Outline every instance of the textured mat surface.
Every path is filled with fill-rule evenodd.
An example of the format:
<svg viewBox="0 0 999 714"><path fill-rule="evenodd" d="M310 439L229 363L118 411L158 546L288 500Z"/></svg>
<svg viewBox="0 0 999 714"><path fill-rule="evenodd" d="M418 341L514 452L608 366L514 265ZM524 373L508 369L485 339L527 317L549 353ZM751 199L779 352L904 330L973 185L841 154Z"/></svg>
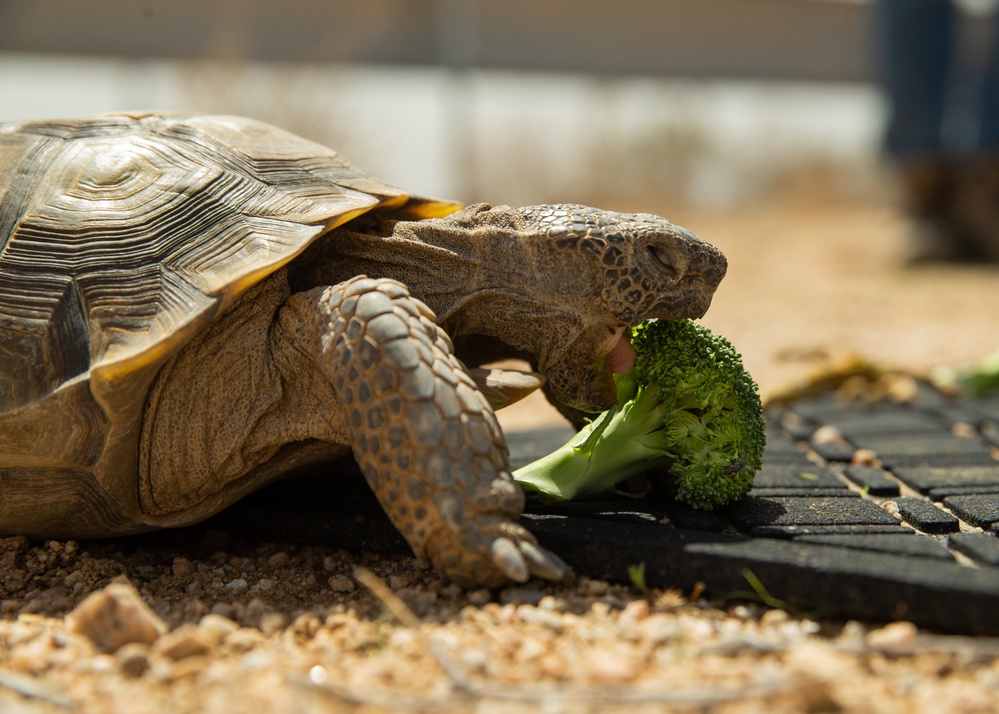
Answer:
<svg viewBox="0 0 999 714"><path fill-rule="evenodd" d="M999 463L994 456L999 440L999 400L952 401L926 388L913 404L844 405L825 394L770 414L767 452L751 493L743 500L717 512L699 512L669 500L616 498L550 506L531 501L524 520L543 544L563 557L581 574L628 583L628 567L644 564L647 585L690 590L703 585L707 598L750 589L749 579L757 579L771 596L810 610L875 620L905 619L942 631L999 635ZM406 549L365 489L343 490L343 480L313 475L302 481L282 484L250 498L215 519L214 526L259 538L325 543L339 547L388 551ZM509 434L514 467L549 452L569 438L568 429Z"/></svg>

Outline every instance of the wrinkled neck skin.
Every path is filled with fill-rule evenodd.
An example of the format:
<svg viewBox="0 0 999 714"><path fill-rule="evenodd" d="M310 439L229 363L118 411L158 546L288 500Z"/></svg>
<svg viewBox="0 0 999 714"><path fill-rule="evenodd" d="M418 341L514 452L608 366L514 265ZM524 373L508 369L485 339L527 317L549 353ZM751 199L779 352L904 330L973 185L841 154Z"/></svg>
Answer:
<svg viewBox="0 0 999 714"><path fill-rule="evenodd" d="M546 373L548 365L563 358L561 353L583 328L579 307L589 275L559 276L558 271L544 270L550 257L540 256L537 242L512 230L500 232L496 228L469 230L428 221L400 222L385 221L363 226L365 233L344 228L336 230L302 256L303 267L292 271L293 291L317 284L335 284L359 274L396 279L408 286L411 294L426 303L437 314L438 322L451 337L471 334L490 336L533 356L539 369Z"/></svg>

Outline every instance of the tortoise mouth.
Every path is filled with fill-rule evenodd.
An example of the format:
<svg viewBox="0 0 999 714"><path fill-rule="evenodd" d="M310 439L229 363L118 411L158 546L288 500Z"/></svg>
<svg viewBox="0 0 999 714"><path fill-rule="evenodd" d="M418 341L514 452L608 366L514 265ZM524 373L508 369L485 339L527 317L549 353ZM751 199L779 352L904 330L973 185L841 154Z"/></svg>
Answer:
<svg viewBox="0 0 999 714"><path fill-rule="evenodd" d="M624 374L633 367L636 357L635 352L630 342L628 327L623 325L614 328L608 338L602 343L600 348L597 352L596 364L600 366L606 365L613 374Z"/></svg>
<svg viewBox="0 0 999 714"><path fill-rule="evenodd" d="M598 331L598 335L582 335L556 359L539 365L538 369L546 375L551 395L562 405L584 412L598 413L612 407L617 401L617 388L614 375L628 372L635 365L636 355L629 338L629 326L619 323L612 323L590 329Z"/></svg>

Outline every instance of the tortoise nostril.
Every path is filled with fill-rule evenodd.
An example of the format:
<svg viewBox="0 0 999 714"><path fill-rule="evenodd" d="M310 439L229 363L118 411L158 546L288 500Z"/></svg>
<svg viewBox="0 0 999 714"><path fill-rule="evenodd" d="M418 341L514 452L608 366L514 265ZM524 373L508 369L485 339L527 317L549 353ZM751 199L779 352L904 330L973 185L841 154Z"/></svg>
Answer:
<svg viewBox="0 0 999 714"><path fill-rule="evenodd" d="M727 271L727 260L721 251L707 243L702 243L699 250L693 255L690 272L700 275L710 284L716 286L721 282Z"/></svg>

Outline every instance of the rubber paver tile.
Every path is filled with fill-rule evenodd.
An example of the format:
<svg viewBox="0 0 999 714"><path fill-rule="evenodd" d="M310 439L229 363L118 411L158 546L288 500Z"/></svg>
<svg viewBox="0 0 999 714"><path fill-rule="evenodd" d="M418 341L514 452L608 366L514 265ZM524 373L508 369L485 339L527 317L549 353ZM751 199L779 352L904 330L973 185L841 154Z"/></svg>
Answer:
<svg viewBox="0 0 999 714"><path fill-rule="evenodd" d="M953 556L939 541L925 537L921 537L910 531L904 534L896 533L851 534L832 533L828 534L810 534L797 537L795 540L842 547L883 552L906 556L912 556L945 560L954 560Z"/></svg>
<svg viewBox="0 0 999 714"><path fill-rule="evenodd" d="M847 485L829 468L817 465L803 459L792 463L775 464L764 461L763 467L755 476L753 482L754 488L781 488L804 489L820 488L825 489L841 489L848 490Z"/></svg>
<svg viewBox="0 0 999 714"><path fill-rule="evenodd" d="M949 536L949 544L957 551L978 562L992 566L999 566L999 540L994 535L971 532L962 532Z"/></svg>
<svg viewBox="0 0 999 714"><path fill-rule="evenodd" d="M952 496L945 498L943 502L955 515L974 526L988 529L995 523L999 522L999 495L989 494L988 495Z"/></svg>
<svg viewBox="0 0 999 714"><path fill-rule="evenodd" d="M993 462L989 464L968 466L961 466L957 465L933 467L896 467L892 469L892 473L907 485L922 493L926 493L935 488L955 486L999 486L999 463Z"/></svg>
<svg viewBox="0 0 999 714"><path fill-rule="evenodd" d="M747 530L763 526L814 525L898 525L896 519L871 501L855 498L768 497L763 498L748 497L727 507L726 511L740 529Z"/></svg>
<svg viewBox="0 0 999 714"><path fill-rule="evenodd" d="M869 495L891 497L899 495L900 491L899 484L890 478L885 471L877 467L865 466L850 466L845 469L846 476L861 487L866 488Z"/></svg>
<svg viewBox="0 0 999 714"><path fill-rule="evenodd" d="M956 517L938 508L931 503L921 498L898 498L895 502L904 521L917 529L926 533L935 534L952 533L960 530L960 522Z"/></svg>

